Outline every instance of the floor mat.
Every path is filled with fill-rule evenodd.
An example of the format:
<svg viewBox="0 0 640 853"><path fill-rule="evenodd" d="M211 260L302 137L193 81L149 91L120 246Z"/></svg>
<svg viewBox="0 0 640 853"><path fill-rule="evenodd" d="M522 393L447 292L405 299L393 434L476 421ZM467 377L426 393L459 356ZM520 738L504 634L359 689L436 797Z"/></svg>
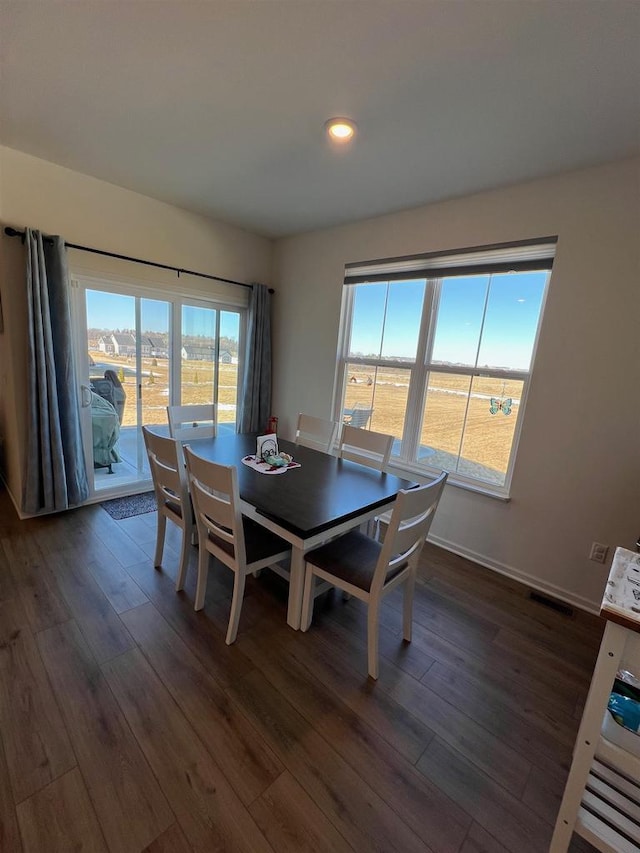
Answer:
<svg viewBox="0 0 640 853"><path fill-rule="evenodd" d="M102 508L106 510L114 519L118 520L155 511L157 508L155 493L151 490L150 492L108 500L101 503Z"/></svg>

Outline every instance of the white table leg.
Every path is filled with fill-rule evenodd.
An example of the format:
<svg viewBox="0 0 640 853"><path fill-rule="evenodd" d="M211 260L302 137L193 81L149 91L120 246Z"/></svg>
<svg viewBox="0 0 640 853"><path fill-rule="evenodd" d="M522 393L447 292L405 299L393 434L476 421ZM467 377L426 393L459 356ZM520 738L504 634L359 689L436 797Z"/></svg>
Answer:
<svg viewBox="0 0 640 853"><path fill-rule="evenodd" d="M302 601L304 585L304 552L300 548L293 546L292 548L288 603L287 624L295 630L299 630L301 618Z"/></svg>

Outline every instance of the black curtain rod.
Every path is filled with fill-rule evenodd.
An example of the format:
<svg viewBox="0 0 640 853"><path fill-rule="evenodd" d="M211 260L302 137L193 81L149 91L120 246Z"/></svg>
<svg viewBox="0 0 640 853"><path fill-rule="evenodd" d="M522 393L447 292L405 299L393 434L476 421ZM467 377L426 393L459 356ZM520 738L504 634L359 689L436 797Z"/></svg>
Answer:
<svg viewBox="0 0 640 853"><path fill-rule="evenodd" d="M179 278L181 273L216 281L253 289L253 285L217 276L181 268L111 252L81 245L65 242L65 247L96 254L176 272ZM5 226L4 233L10 237L19 237L24 241L25 235L25 231L21 231L10 226ZM51 238L44 237L44 240L51 242ZM270 288L268 293L273 294L274 290Z"/></svg>

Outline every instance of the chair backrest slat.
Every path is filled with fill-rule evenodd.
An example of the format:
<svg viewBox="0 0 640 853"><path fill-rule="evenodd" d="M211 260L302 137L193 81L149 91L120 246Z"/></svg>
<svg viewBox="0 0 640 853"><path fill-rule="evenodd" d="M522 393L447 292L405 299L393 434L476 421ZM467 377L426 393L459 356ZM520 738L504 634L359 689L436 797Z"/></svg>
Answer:
<svg viewBox="0 0 640 853"><path fill-rule="evenodd" d="M198 438L211 438L216 436L216 417L215 404L198 404L195 405L168 406L167 411L170 433L172 437L183 441Z"/></svg>
<svg viewBox="0 0 640 853"><path fill-rule="evenodd" d="M340 458L348 459L381 471L385 469L388 464L394 439L392 435L362 429L346 424L342 429L340 444Z"/></svg>
<svg viewBox="0 0 640 853"><path fill-rule="evenodd" d="M179 497L183 483L178 470L168 466L164 463L158 460L156 456L152 455L149 460L152 471L152 477L156 486L169 496L176 493Z"/></svg>
<svg viewBox="0 0 640 853"><path fill-rule="evenodd" d="M192 481L192 498L196 507L196 520L204 525L209 533L235 546L234 513L230 503L219 496L210 494L200 483Z"/></svg>
<svg viewBox="0 0 640 853"><path fill-rule="evenodd" d="M408 562L412 570L416 565L430 528L447 479L448 473L444 472L429 484L408 490L402 490L398 493L373 579L371 590L380 589L384 584L388 572L403 562Z"/></svg>
<svg viewBox="0 0 640 853"><path fill-rule="evenodd" d="M246 566L246 554L236 470L235 466L224 466L204 459L193 452L189 446L185 446L184 451L195 514L202 548L208 539L215 556L227 565L233 567ZM224 548L221 543L227 543L231 548Z"/></svg>
<svg viewBox="0 0 640 853"><path fill-rule="evenodd" d="M300 413L298 419L296 433L296 443L309 448L329 453L334 442L337 426L335 422Z"/></svg>

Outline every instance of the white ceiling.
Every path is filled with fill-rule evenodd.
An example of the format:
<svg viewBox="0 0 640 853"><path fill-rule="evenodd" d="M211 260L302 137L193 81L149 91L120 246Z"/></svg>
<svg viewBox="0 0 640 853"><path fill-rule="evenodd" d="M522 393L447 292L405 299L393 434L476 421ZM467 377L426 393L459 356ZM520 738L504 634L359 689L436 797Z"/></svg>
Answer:
<svg viewBox="0 0 640 853"><path fill-rule="evenodd" d="M115 0L60 2L53 0L0 0L0 143L102 179L272 237L297 233L631 155L640 149L640 2L636 0L329 0L201 0ZM360 132L349 150L333 150L323 136L323 122L332 115L347 115L356 120Z"/></svg>

